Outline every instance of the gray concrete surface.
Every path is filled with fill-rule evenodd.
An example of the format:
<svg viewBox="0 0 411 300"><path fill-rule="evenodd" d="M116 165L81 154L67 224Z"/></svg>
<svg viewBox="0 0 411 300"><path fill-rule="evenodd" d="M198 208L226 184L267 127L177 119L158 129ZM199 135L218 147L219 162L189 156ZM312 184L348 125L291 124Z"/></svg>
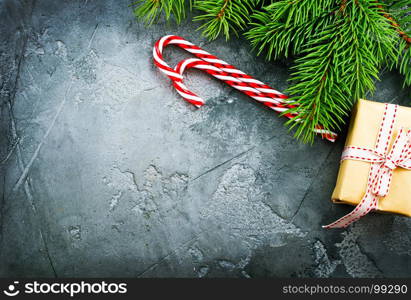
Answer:
<svg viewBox="0 0 411 300"><path fill-rule="evenodd" d="M312 146L298 144L284 126L284 119L241 94L197 71L190 71L188 85L207 99L207 105L199 110L185 103L173 90L169 81L152 65L151 48L156 40L166 34L179 34L280 90L287 88L288 66L287 62L269 63L255 57L245 40L206 42L195 29L196 24L186 21L180 26L163 23L147 28L135 20L126 0L106 1L1 0L0 4L1 52L0 59L1 81L0 97L1 109L0 156L2 160L0 178L0 276L74 277L79 276L176 277L406 277L411 275L411 220L403 217L373 214L345 230L323 230L320 226L348 212L350 207L332 205L329 200L335 181L343 139L334 145L319 140ZM401 90L401 78L394 72L384 71L373 99L410 105L410 90ZM166 50L167 60L174 63L187 54L172 48Z"/></svg>

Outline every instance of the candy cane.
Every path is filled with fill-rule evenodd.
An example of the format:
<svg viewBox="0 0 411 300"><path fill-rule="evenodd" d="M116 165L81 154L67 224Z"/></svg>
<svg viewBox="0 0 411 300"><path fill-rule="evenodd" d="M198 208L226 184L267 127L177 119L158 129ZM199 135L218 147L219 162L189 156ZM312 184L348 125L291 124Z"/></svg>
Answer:
<svg viewBox="0 0 411 300"><path fill-rule="evenodd" d="M157 41L153 49L154 62L160 70L164 73L171 79L176 90L186 101L198 107L204 105L204 100L188 89L184 84L182 75L185 70L193 67L204 71L228 84L267 106L277 112L282 113L297 106L289 101L287 96L237 69L233 66L180 37L172 35L168 35L163 37ZM182 61L173 69L164 61L162 53L165 47L171 44L178 46L198 57L198 59L190 58ZM335 133L324 129L319 125L313 131L330 141L334 142L337 136ZM287 113L283 115L297 122L301 121L296 113Z"/></svg>

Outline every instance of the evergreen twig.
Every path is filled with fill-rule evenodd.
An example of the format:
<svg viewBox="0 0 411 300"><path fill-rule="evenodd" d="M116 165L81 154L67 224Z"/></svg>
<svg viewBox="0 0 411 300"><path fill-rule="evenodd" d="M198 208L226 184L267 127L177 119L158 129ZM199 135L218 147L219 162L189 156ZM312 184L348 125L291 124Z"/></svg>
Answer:
<svg viewBox="0 0 411 300"><path fill-rule="evenodd" d="M251 28L245 35L260 55L265 50L268 59L276 59L282 56L296 55L300 53L305 44L312 38L315 33L321 31L330 24L329 14L335 2L334 0L327 0L321 1L313 0L309 1L305 0L296 0L292 1L277 1L257 12L252 16L255 21L250 24Z"/></svg>
<svg viewBox="0 0 411 300"><path fill-rule="evenodd" d="M396 60L395 33L387 19L379 13L377 4L364 0L347 0L341 2L332 15L333 20L324 30L320 31L309 41L302 52L303 56L297 59L291 79L294 84L287 90L293 98L290 98L300 105L291 111L299 113L300 122L288 122L293 127L298 126L296 136L306 142L312 142L314 138L312 130L317 124L322 124L327 130L338 130L344 121L344 116L347 115L353 103L364 96L367 91L373 91L375 87L374 80L378 79L379 68L387 61L393 62Z"/></svg>
<svg viewBox="0 0 411 300"><path fill-rule="evenodd" d="M400 73L405 76L404 85L411 86L411 2L408 0L386 0L387 4L387 9L389 14L386 14L387 18L389 18L393 25L396 29L399 35L402 39L399 45L399 50L397 62L396 66L398 67Z"/></svg>
<svg viewBox="0 0 411 300"><path fill-rule="evenodd" d="M159 20L161 16L164 16L166 20L169 20L172 15L178 24L186 17L186 11L187 1L191 9L191 0L185 1L187 0L139 0L132 3L133 9L135 16L143 20L146 25L151 25Z"/></svg>
<svg viewBox="0 0 411 300"><path fill-rule="evenodd" d="M194 8L204 13L199 15L194 18L194 21L204 21L204 24L199 27L199 30L203 30L203 35L212 40L216 39L220 35L224 35L227 40L228 40L231 34L238 35L238 31L243 30L250 21L250 17L249 17L255 6L260 1L256 0L197 0L194 4Z"/></svg>

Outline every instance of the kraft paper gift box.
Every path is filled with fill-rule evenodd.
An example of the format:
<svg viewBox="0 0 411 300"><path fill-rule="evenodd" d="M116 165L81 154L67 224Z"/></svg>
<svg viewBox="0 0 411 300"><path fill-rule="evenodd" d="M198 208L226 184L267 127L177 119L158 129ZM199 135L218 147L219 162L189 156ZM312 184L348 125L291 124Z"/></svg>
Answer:
<svg viewBox="0 0 411 300"><path fill-rule="evenodd" d="M384 111L385 104L366 100L359 100L353 112L350 126L345 145L374 149ZM332 201L335 203L343 203L352 205L356 205L360 202L366 191L368 176L371 165L369 162L353 160L348 159L341 162L338 176L336 186L332 195ZM391 184L388 194L384 197L380 197L378 201L377 211L404 215L410 217L411 215L411 171L397 167L393 172ZM393 130L393 137L390 142L390 149L400 127L411 128L411 108L398 106L397 116Z"/></svg>

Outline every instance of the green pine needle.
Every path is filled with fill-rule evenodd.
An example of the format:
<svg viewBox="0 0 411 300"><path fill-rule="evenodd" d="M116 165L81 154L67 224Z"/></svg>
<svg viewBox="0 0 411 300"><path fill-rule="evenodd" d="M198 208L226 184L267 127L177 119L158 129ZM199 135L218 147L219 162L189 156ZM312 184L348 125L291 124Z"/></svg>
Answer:
<svg viewBox="0 0 411 300"><path fill-rule="evenodd" d="M198 29L203 31L203 35L207 37L210 40L215 40L219 35L224 35L227 41L230 38L231 34L238 35L238 31L244 30L250 20L249 16L255 5L260 1L250 0L196 0L193 8L204 13L195 17L193 21L203 21L204 23Z"/></svg>
<svg viewBox="0 0 411 300"><path fill-rule="evenodd" d="M359 99L363 97L367 91L373 91L375 87L374 81L378 79L379 68L386 62L394 62L397 56L396 43L396 33L387 18L383 16L375 2L363 0L348 0L335 9L332 15L333 20L323 30L318 32L307 43L302 52L303 56L297 59L291 81L294 83L288 90L292 98L299 106L289 111L298 113L300 122L289 121L290 127L296 127L296 137L301 139L305 142L313 142L315 125L321 124L327 130L338 130L345 121L344 117L348 114L353 104Z"/></svg>
<svg viewBox="0 0 411 300"><path fill-rule="evenodd" d="M386 0L388 8L388 11L394 18L398 23L398 27L397 30L400 34L402 39L399 48L397 63L396 67L397 66L400 73L404 75L404 85L411 86L411 2L408 0Z"/></svg>
<svg viewBox="0 0 411 300"><path fill-rule="evenodd" d="M140 0L130 4L134 7L133 11L136 17L143 20L146 25L151 25L159 20L161 16L164 16L167 21L173 16L176 22L179 23L186 17L186 12L187 2L189 3L191 9L191 0L188 1L185 0Z"/></svg>
<svg viewBox="0 0 411 300"><path fill-rule="evenodd" d="M252 16L254 20L251 24L251 29L245 34L258 54L265 52L268 59L276 59L283 56L287 57L291 55L299 54L306 42L310 40L316 32L322 31L330 22L329 14L336 1L330 0L324 0L320 1L314 0L299 0L291 1L287 1L278 1L266 7L264 7L262 11L258 11Z"/></svg>

